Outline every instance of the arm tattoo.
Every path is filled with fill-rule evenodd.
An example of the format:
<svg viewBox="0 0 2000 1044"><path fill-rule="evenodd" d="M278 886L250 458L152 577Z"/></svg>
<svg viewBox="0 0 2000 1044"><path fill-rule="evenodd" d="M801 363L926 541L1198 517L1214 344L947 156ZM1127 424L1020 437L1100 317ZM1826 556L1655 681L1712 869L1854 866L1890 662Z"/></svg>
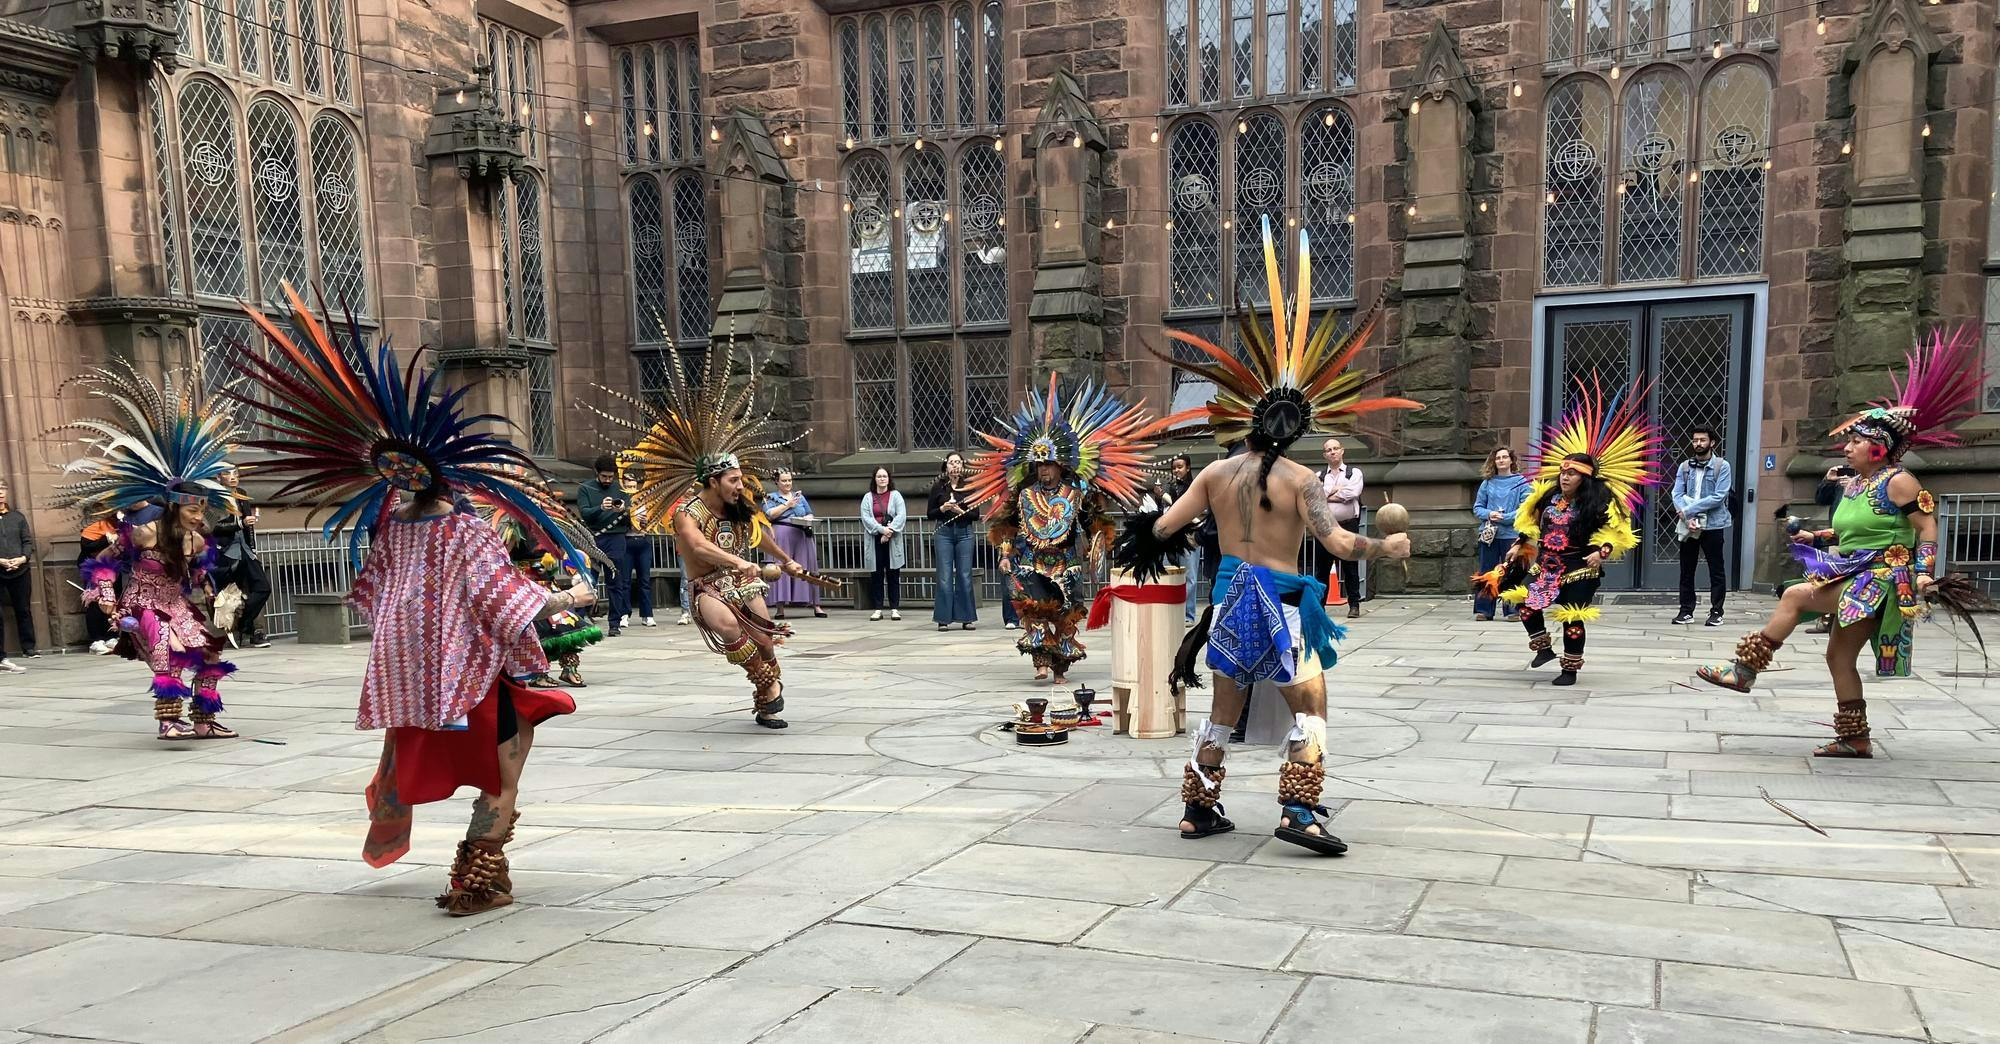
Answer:
<svg viewBox="0 0 2000 1044"><path fill-rule="evenodd" d="M1323 542L1335 530L1340 528L1332 513L1330 505L1323 495L1319 495L1319 487L1315 482L1300 485L1300 495L1305 510L1308 527L1315 538Z"/></svg>
<svg viewBox="0 0 2000 1044"><path fill-rule="evenodd" d="M1372 540L1356 533L1353 538L1352 560L1359 561L1365 560L1371 561L1378 557L1380 552L1379 546Z"/></svg>
<svg viewBox="0 0 2000 1044"><path fill-rule="evenodd" d="M1253 531L1253 511L1256 499L1253 480L1243 473L1247 470L1240 464L1235 471L1239 479L1237 490L1237 498L1242 530L1246 536ZM1238 460L1255 462L1255 458L1245 455Z"/></svg>

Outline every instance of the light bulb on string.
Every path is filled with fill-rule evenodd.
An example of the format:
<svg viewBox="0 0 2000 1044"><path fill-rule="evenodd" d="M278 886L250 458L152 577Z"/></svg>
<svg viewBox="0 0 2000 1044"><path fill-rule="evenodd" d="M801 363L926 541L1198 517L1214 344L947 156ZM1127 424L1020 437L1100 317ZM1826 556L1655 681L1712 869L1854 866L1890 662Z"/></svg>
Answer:
<svg viewBox="0 0 2000 1044"><path fill-rule="evenodd" d="M1232 227L1232 223L1231 219L1225 218L1222 223L1223 230L1230 230Z"/></svg>
<svg viewBox="0 0 2000 1044"><path fill-rule="evenodd" d="M781 139L784 146L788 148L794 144L794 138L792 132L788 129L783 134Z"/></svg>
<svg viewBox="0 0 2000 1044"><path fill-rule="evenodd" d="M1699 180L1699 171L1690 171L1688 177L1689 184L1696 184Z"/></svg>
<svg viewBox="0 0 2000 1044"><path fill-rule="evenodd" d="M1166 231L1170 232L1174 230L1175 223L1173 219L1169 218L1164 222L1163 229Z"/></svg>
<svg viewBox="0 0 2000 1044"><path fill-rule="evenodd" d="M1619 66L1615 64L1609 68L1609 79L1616 81L1620 76L1621 72Z"/></svg>
<svg viewBox="0 0 2000 1044"><path fill-rule="evenodd" d="M1488 202L1482 199L1478 204L1478 210L1482 213L1486 213L1488 210Z"/></svg>
<svg viewBox="0 0 2000 1044"><path fill-rule="evenodd" d="M1421 112L1421 99L1417 99L1412 101L1410 108L1411 115L1415 115Z"/></svg>
<svg viewBox="0 0 2000 1044"><path fill-rule="evenodd" d="M894 219L900 220L902 217L902 208L898 207L893 208L892 215Z"/></svg>
<svg viewBox="0 0 2000 1044"><path fill-rule="evenodd" d="M994 151L999 152L1004 152L1004 139L1000 138L996 138L993 142L992 146Z"/></svg>
<svg viewBox="0 0 2000 1044"><path fill-rule="evenodd" d="M1326 127L1333 127L1335 120L1334 110L1328 109L1321 119Z"/></svg>
<svg viewBox="0 0 2000 1044"><path fill-rule="evenodd" d="M1843 140L1841 147L1841 155L1851 155L1851 142Z"/></svg>
<svg viewBox="0 0 2000 1044"><path fill-rule="evenodd" d="M711 125L709 132L709 138L711 142L720 142L721 136L719 125Z"/></svg>
<svg viewBox="0 0 2000 1044"><path fill-rule="evenodd" d="M1545 197L1547 204L1552 205L1556 203L1556 194L1552 191L1547 192Z"/></svg>
<svg viewBox="0 0 2000 1044"><path fill-rule="evenodd" d="M1766 172L1772 170L1773 166L1771 159L1766 159L1763 163L1763 168Z"/></svg>
<svg viewBox="0 0 2000 1044"><path fill-rule="evenodd" d="M1237 123L1237 131L1239 135L1247 134L1247 121L1240 119Z"/></svg>
<svg viewBox="0 0 2000 1044"><path fill-rule="evenodd" d="M1517 98L1522 97L1524 92L1523 85L1518 81L1514 81L1512 88L1512 95Z"/></svg>
<svg viewBox="0 0 2000 1044"><path fill-rule="evenodd" d="M952 220L951 213L947 208L942 215L942 221L948 225Z"/></svg>
<svg viewBox="0 0 2000 1044"><path fill-rule="evenodd" d="M1006 219L1004 215L1002 215L997 218L997 226L1004 228L1006 225Z"/></svg>
<svg viewBox="0 0 2000 1044"><path fill-rule="evenodd" d="M1723 55L1723 42L1718 38L1713 44L1711 53L1713 59L1719 60Z"/></svg>
<svg viewBox="0 0 2000 1044"><path fill-rule="evenodd" d="M1058 214L1053 221L1053 228L1056 230L1060 230L1062 226L1062 220Z"/></svg>
<svg viewBox="0 0 2000 1044"><path fill-rule="evenodd" d="M1106 230L1115 230L1116 226L1115 219L1107 218L1105 224Z"/></svg>
<svg viewBox="0 0 2000 1044"><path fill-rule="evenodd" d="M851 213L852 209L852 205L851 201L843 200L842 205L843 213Z"/></svg>
<svg viewBox="0 0 2000 1044"><path fill-rule="evenodd" d="M1417 212L1417 206L1413 203L1406 206L1406 217L1415 217Z"/></svg>
<svg viewBox="0 0 2000 1044"><path fill-rule="evenodd" d="M1157 125L1150 131L1149 138L1149 142L1157 144L1160 139L1160 131Z"/></svg>
<svg viewBox="0 0 2000 1044"><path fill-rule="evenodd" d="M645 120L642 125L642 134L649 137L654 134L654 128L653 123L649 120Z"/></svg>
<svg viewBox="0 0 2000 1044"><path fill-rule="evenodd" d="M1923 125L1921 133L1923 137L1927 138L1931 136L1932 132L1931 123L1927 122Z"/></svg>
<svg viewBox="0 0 2000 1044"><path fill-rule="evenodd" d="M1080 133L1072 132L1070 145L1074 148L1082 149L1084 142L1083 136Z"/></svg>
<svg viewBox="0 0 2000 1044"><path fill-rule="evenodd" d="M590 111L586 110L583 115L583 122L585 126L594 126L594 119L593 115Z"/></svg>
<svg viewBox="0 0 2000 1044"><path fill-rule="evenodd" d="M465 100L465 92L463 88L457 90L455 97L456 102L462 104Z"/></svg>
<svg viewBox="0 0 2000 1044"><path fill-rule="evenodd" d="M1628 185L1622 178L1617 185L1617 194L1621 196L1625 195L1628 190Z"/></svg>
<svg viewBox="0 0 2000 1044"><path fill-rule="evenodd" d="M924 147L924 140L920 135L914 139L913 147L915 151L921 151Z"/></svg>
<svg viewBox="0 0 2000 1044"><path fill-rule="evenodd" d="M851 150L855 147L855 140L852 135L848 135L844 140L844 149Z"/></svg>
<svg viewBox="0 0 2000 1044"><path fill-rule="evenodd" d="M1293 227L1294 229L1297 225L1297 217L1290 217L1288 220L1288 227Z"/></svg>
<svg viewBox="0 0 2000 1044"><path fill-rule="evenodd" d="M1356 223L1356 214L1351 211L1346 214L1346 221L1351 225Z"/></svg>
<svg viewBox="0 0 2000 1044"><path fill-rule="evenodd" d="M1747 0L1746 8L1748 13L1753 14L1759 13L1760 5L1760 0Z"/></svg>
<svg viewBox="0 0 2000 1044"><path fill-rule="evenodd" d="M1827 32L1827 22L1824 14L1817 17L1816 28L1816 34L1820 36L1825 36Z"/></svg>

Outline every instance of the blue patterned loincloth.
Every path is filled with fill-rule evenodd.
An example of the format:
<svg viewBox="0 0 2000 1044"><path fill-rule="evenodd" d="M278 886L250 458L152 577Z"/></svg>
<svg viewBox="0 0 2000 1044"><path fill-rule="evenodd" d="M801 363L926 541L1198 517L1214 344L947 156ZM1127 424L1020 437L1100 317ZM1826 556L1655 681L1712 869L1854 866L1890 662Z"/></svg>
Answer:
<svg viewBox="0 0 2000 1044"><path fill-rule="evenodd" d="M1246 564L1234 556L1223 557L1214 584L1227 593L1215 607L1207 657L1207 666L1245 688L1263 680L1286 686L1315 673L1305 658L1314 657L1321 671L1338 662L1333 643L1345 637L1345 630L1325 615L1325 586L1314 578ZM1287 595L1298 595L1298 605L1287 604Z"/></svg>

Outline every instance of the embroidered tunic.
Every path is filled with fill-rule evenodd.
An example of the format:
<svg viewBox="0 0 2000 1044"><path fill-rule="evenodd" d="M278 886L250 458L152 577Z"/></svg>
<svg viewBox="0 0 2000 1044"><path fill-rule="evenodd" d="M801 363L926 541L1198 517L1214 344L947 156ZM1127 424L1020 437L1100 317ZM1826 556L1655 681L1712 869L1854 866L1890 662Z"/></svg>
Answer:
<svg viewBox="0 0 2000 1044"><path fill-rule="evenodd" d="M1516 513L1515 527L1533 553L1524 588L1513 587L1500 595L1533 611L1545 610L1559 601L1563 585L1602 578L1602 569L1587 565L1587 556L1609 544L1614 559L1638 545L1637 534L1624 508L1615 501L1608 506L1606 519L1585 545L1572 545L1569 527L1575 517L1576 507L1560 493L1550 496L1538 512L1535 507L1553 480L1537 482Z"/></svg>
<svg viewBox="0 0 2000 1044"><path fill-rule="evenodd" d="M500 673L519 679L545 673L549 666L532 624L547 600L544 589L514 568L499 537L487 523L470 514L456 513L408 521L390 517L374 533L364 567L346 601L373 623L373 635L356 724L362 730L401 727L441 729L459 721L491 693Z"/></svg>
<svg viewBox="0 0 2000 1044"><path fill-rule="evenodd" d="M1836 548L1821 548L1794 543L1791 550L1814 585L1843 584L1836 613L1840 626L1851 626L1880 613L1876 634L1871 638L1880 677L1909 675L1915 621L1922 613L1913 566L1916 532L1909 515L1935 511L1934 497L1924 489L1907 508L1890 503L1888 488L1893 477L1906 471L1900 467L1887 467L1865 480L1858 477L1848 480L1831 519Z"/></svg>

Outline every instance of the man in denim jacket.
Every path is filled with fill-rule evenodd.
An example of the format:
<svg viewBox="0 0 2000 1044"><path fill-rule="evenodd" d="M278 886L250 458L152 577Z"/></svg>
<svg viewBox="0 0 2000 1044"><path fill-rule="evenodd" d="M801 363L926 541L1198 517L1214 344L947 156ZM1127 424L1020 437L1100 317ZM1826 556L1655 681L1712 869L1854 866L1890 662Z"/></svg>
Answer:
<svg viewBox="0 0 2000 1044"><path fill-rule="evenodd" d="M1692 622L1696 603L1694 580L1698 559L1706 557L1710 590L1710 611L1705 626L1720 626L1727 583L1725 559L1727 530L1733 523L1729 508L1733 477L1727 461L1715 455L1719 442L1713 429L1699 425L1690 431L1689 457L1678 466L1672 493L1673 503L1681 518L1676 530L1680 538L1680 599L1676 625Z"/></svg>

